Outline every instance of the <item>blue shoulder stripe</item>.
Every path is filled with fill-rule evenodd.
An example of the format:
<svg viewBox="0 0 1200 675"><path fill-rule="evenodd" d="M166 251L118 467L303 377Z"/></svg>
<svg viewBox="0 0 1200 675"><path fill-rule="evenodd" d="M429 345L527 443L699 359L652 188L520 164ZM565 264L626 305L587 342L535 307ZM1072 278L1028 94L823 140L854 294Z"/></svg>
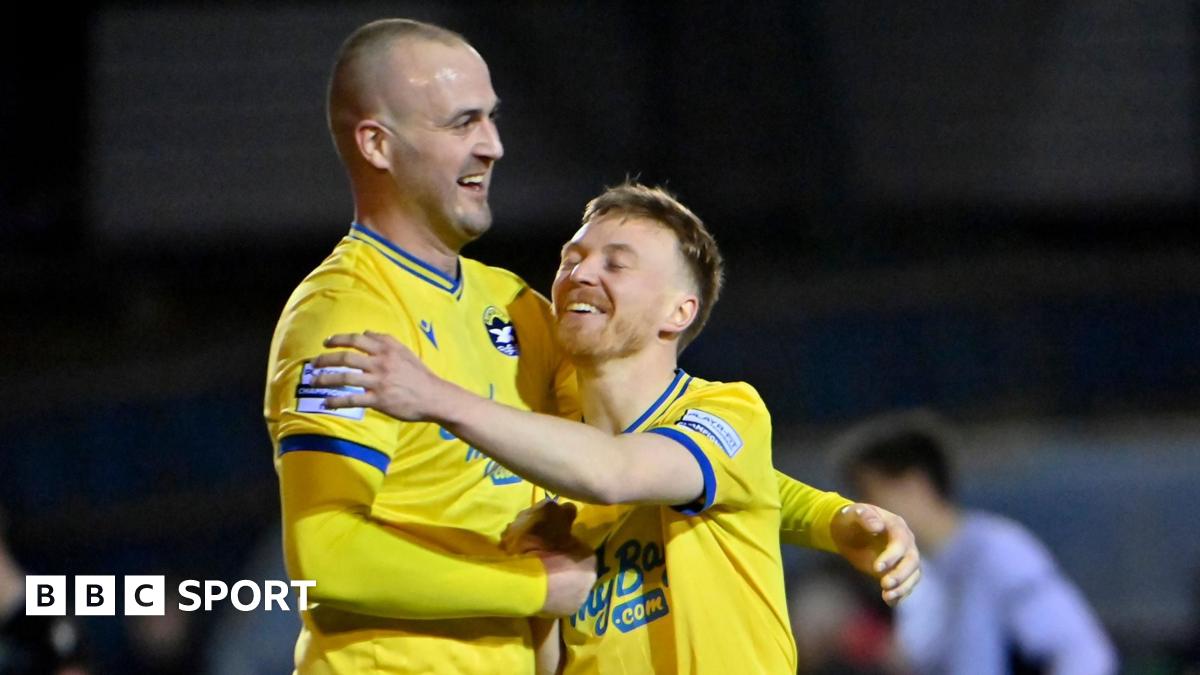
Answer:
<svg viewBox="0 0 1200 675"><path fill-rule="evenodd" d="M691 516L696 515L708 509L714 502L717 487L715 473L708 457L690 437L676 429L668 427L656 427L646 431L649 433L654 433L672 439L679 443L691 453L699 465L702 472L704 484L704 492L702 497L689 504L673 506L674 509L685 515Z"/></svg>
<svg viewBox="0 0 1200 675"><path fill-rule="evenodd" d="M297 451L308 451L323 452L340 455L361 461L377 469L386 474L390 461L389 455L373 448L339 438L312 434L287 436L280 441L279 454Z"/></svg>

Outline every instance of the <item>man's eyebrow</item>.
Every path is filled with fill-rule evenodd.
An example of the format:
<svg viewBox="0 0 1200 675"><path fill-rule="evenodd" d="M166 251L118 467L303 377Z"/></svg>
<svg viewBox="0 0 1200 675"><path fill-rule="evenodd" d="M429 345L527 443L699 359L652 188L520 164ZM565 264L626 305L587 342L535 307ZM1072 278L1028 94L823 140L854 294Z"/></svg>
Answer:
<svg viewBox="0 0 1200 675"><path fill-rule="evenodd" d="M472 108L464 108L454 111L447 119L447 123L451 123L454 121L464 117L473 118L479 118L484 116L484 108L474 107ZM494 116L498 113L500 105L499 98L487 113L488 116Z"/></svg>
<svg viewBox="0 0 1200 675"><path fill-rule="evenodd" d="M638 257L636 249L629 244L621 242L615 242L604 245L601 250L606 254L623 253ZM560 257L565 255L572 250L576 250L584 248L581 244L575 241L570 241L563 245L560 251Z"/></svg>
<svg viewBox="0 0 1200 675"><path fill-rule="evenodd" d="M616 252L625 253L637 257L637 252L630 244L619 242L607 244L601 249L606 253L618 253Z"/></svg>

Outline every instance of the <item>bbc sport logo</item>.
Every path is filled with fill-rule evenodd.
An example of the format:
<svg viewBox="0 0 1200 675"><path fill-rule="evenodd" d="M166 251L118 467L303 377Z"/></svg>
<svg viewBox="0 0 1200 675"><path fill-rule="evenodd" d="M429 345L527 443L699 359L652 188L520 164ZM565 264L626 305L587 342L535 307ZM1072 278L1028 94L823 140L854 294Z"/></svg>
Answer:
<svg viewBox="0 0 1200 675"><path fill-rule="evenodd" d="M226 599L238 611L292 611L289 601L290 588L298 589L296 606L301 611L308 610L307 591L316 585L314 580L266 581L239 580L231 586L220 580L202 580L187 579L178 584L178 609L184 612L209 611ZM75 575L73 584L74 614L78 616L114 616L117 609L116 577L112 575ZM129 575L123 577L123 613L128 616L163 616L166 608L166 580L164 576L148 575ZM26 575L26 616L67 616L67 575Z"/></svg>

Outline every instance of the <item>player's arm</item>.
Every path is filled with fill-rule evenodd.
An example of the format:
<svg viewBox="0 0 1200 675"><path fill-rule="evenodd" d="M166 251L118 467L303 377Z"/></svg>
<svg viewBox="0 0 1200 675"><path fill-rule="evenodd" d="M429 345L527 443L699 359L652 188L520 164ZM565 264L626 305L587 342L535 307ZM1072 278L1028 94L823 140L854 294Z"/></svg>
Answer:
<svg viewBox="0 0 1200 675"><path fill-rule="evenodd" d="M561 631L559 619L550 619L536 618L531 620L531 631L533 639L535 652L535 671L537 675L558 675L561 671L564 650L561 641Z"/></svg>
<svg viewBox="0 0 1200 675"><path fill-rule="evenodd" d="M287 452L279 460L285 554L290 577L317 581L309 593L311 601L363 614L396 618L431 619L477 616L530 616L541 612L566 614L574 610L574 591L547 577L547 568L562 570L571 563L566 554L555 553L509 557L500 554L480 556L454 555L427 541L371 517L368 509L382 480L382 472L367 463L338 454L317 450ZM586 578L573 586L588 587Z"/></svg>
<svg viewBox="0 0 1200 675"><path fill-rule="evenodd" d="M519 475L549 490L573 499L598 504L687 504L700 497L704 489L704 479L696 459L682 444L658 434L634 434L612 435L584 424L546 415L522 411L499 404L455 387L456 391L443 399L445 407L437 408L429 418L484 452Z"/></svg>
<svg viewBox="0 0 1200 675"><path fill-rule="evenodd" d="M851 501L834 492L823 491L796 480L785 474L775 470L781 505L781 520L780 533L782 542L796 546L816 549L837 553L831 534L831 528L834 517L841 508L850 505Z"/></svg>
<svg viewBox="0 0 1200 675"><path fill-rule="evenodd" d="M570 498L593 503L688 504L704 494L705 480L694 452L678 441L656 433L612 435L586 425L547 415L517 410L478 396L432 374L410 350L390 336L374 333L335 336L325 343L331 347L350 347L358 351L327 352L316 360L318 368L348 367L361 372L327 372L318 378L320 386L363 386L364 392L325 399L328 408L369 407L401 420L434 422L528 480Z"/></svg>
<svg viewBox="0 0 1200 675"><path fill-rule="evenodd" d="M856 504L835 493L816 489L776 471L781 503L781 541L795 545L815 548L839 554L859 570L879 580L882 599L893 606L910 593L920 578L920 560L914 537L904 521L897 515L869 504Z"/></svg>

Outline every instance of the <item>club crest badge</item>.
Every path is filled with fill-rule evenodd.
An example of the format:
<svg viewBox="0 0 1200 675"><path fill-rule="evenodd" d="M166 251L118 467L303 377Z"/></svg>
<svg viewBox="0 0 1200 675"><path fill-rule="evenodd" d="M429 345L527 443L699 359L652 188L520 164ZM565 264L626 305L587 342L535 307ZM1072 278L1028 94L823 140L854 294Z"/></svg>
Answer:
<svg viewBox="0 0 1200 675"><path fill-rule="evenodd" d="M493 345L498 351L507 356L514 357L518 356L520 352L515 328L506 313L502 310L494 306L488 306L483 315L483 324Z"/></svg>

